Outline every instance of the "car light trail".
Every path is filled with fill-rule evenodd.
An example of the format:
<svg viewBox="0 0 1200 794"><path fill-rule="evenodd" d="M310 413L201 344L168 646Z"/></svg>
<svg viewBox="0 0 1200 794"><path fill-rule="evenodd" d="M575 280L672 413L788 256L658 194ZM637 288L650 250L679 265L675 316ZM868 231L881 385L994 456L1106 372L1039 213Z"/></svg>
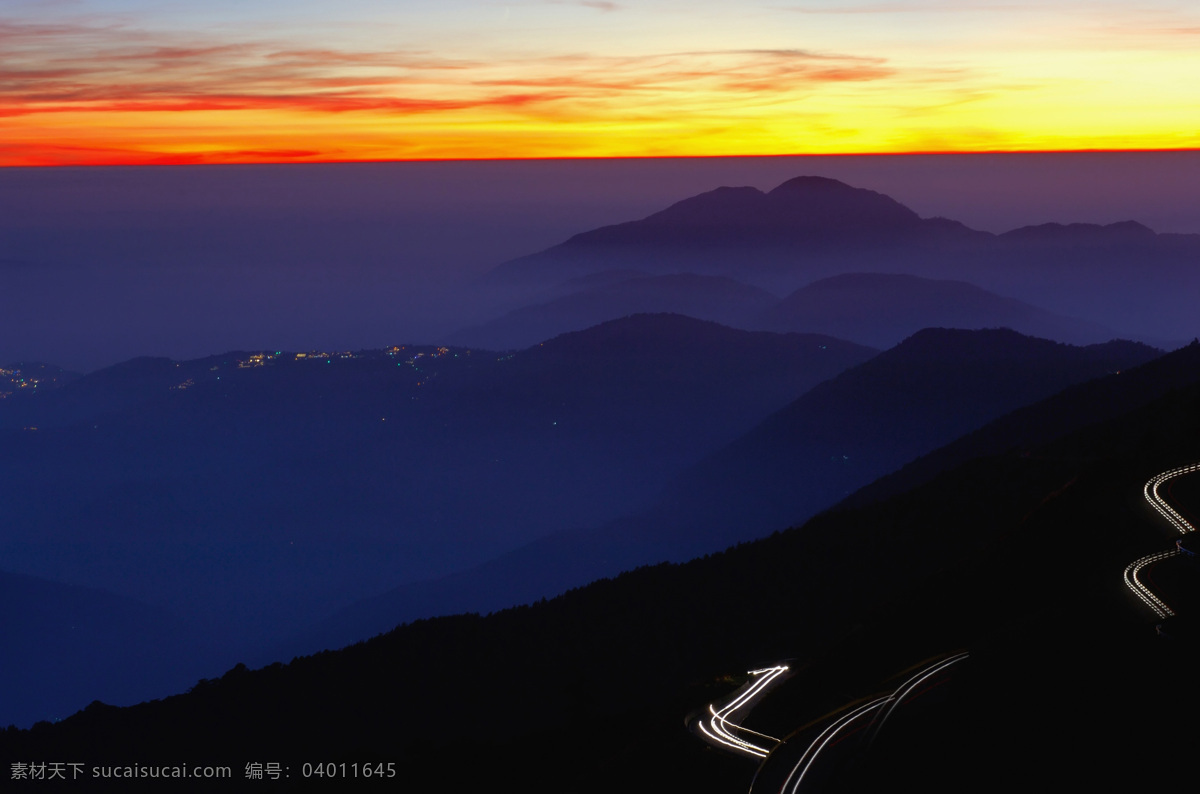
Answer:
<svg viewBox="0 0 1200 794"><path fill-rule="evenodd" d="M1200 471L1200 463L1176 468L1161 473L1152 478L1144 485L1143 494L1148 503L1178 532L1185 535L1196 530L1183 516L1166 502L1159 493L1159 488L1171 479L1187 474ZM1177 548L1149 555L1134 561L1125 568L1124 579L1126 586L1160 618L1174 617L1175 612L1142 582L1139 575L1144 568L1157 562L1181 554Z"/></svg>
<svg viewBox="0 0 1200 794"><path fill-rule="evenodd" d="M841 716L822 731L806 749L782 786L781 791L790 794L796 793L820 752L849 727L873 711L883 706L890 700L890 696L883 696L868 702Z"/></svg>
<svg viewBox="0 0 1200 794"><path fill-rule="evenodd" d="M893 711L923 682L945 669L969 656L968 652L963 652L926 667L902 684L890 697L890 702L873 727L872 738L880 732Z"/></svg>
<svg viewBox="0 0 1200 794"><path fill-rule="evenodd" d="M1188 534L1196 529L1175 510L1162 499L1158 492L1159 487L1169 480L1182 475L1200 470L1200 464L1194 464L1189 466L1177 468L1162 473L1148 481L1144 487L1144 495L1148 502L1174 527L1182 534Z"/></svg>
<svg viewBox="0 0 1200 794"><path fill-rule="evenodd" d="M874 728L872 736L878 733L889 716L920 684L954 664L968 657L966 651L927 666L908 679L889 695L877 697L840 716L825 728L808 746L789 774L780 790L784 794L795 794L799 791L805 777L821 752L845 734L850 728L878 710L883 709L882 715L873 722Z"/></svg>
<svg viewBox="0 0 1200 794"><path fill-rule="evenodd" d="M1164 559L1181 554L1176 548L1144 557L1129 564L1125 569L1124 576L1126 585L1161 618L1175 616L1175 612L1153 593L1139 578L1140 571L1147 566Z"/></svg>
<svg viewBox="0 0 1200 794"><path fill-rule="evenodd" d="M702 733L712 741L739 753L758 758L764 758L780 742L776 738L744 728L734 721L736 712L745 709L774 682L790 668L781 665L773 667L749 671L748 675L757 676L755 680L728 703L719 709L713 704L709 704L709 716L699 721L698 726ZM763 746L736 734L748 735L767 742L770 746Z"/></svg>

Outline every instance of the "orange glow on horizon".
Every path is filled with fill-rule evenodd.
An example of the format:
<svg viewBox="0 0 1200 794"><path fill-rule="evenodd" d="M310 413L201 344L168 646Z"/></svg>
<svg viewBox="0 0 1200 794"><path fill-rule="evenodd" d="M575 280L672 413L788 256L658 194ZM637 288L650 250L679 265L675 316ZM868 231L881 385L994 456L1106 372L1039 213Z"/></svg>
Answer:
<svg viewBox="0 0 1200 794"><path fill-rule="evenodd" d="M844 128L798 135L787 119L753 118L736 125L709 118L643 120L636 124L584 118L549 122L504 119L386 118L366 114L355 118L288 111L190 111L185 118L171 112L108 111L94 115L77 111L58 115L53 126L29 116L6 120L0 151L0 166L151 165L383 161L755 156L996 152L1189 150L1200 148L1200 135L1137 129L1076 134L1069 130L956 125L953 119L906 130L881 123L848 124L849 112L839 116Z"/></svg>
<svg viewBox="0 0 1200 794"><path fill-rule="evenodd" d="M858 96L801 102L783 95L760 107L743 107L721 95L710 95L702 107L671 108L664 99L656 107L612 106L566 113L560 108L514 111L485 107L409 112L307 110L295 107L165 110L76 108L49 113L29 112L0 118L0 166L107 165L425 160L880 154L940 152L1179 150L1200 148L1200 117L1188 107L1173 113L1159 108L1118 116L1102 106L1055 108L1051 98L1005 96L938 112L918 113L913 107L928 103L923 95L892 95L893 107L872 106L880 86L856 86Z"/></svg>
<svg viewBox="0 0 1200 794"><path fill-rule="evenodd" d="M0 41L6 53L5 81L0 82L0 166L186 164L495 159L590 158L1066 151L1186 150L1200 148L1200 106L1191 87L1200 77L1200 58L1185 24L1145 18L1140 29L1097 25L1080 29L1078 17L1048 18L1041 38L1005 38L980 22L972 42L956 29L929 45L881 35L886 26L816 51L796 45L824 39L754 31L753 45L721 47L666 37L631 51L518 49L389 49L373 39L340 48L286 40L227 40L76 21L52 26L0 21ZM844 20L809 17L803 25L826 24L832 36ZM783 31L794 17L779 20Z"/></svg>

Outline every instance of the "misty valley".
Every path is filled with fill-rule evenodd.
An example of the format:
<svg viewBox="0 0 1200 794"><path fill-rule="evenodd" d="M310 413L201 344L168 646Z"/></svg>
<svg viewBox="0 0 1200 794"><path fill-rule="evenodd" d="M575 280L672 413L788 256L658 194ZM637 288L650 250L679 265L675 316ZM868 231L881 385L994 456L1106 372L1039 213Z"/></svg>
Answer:
<svg viewBox="0 0 1200 794"><path fill-rule="evenodd" d="M1159 233L1137 222L1048 223L992 234L945 217L923 217L889 196L823 176L797 176L770 190L723 186L432 286L410 271L385 276L384 226L342 230L278 217L226 244L187 208L165 207L148 233L198 243L154 271L125 262L137 227L78 224L71 238L0 220L1 352L63 353L64 360L0 359L0 726L4 771L31 783L53 769L95 787L212 790L192 766L228 767L238 786L287 790L383 785L451 791L512 784L529 791L865 791L900 785L940 791L1109 786L1140 781L1148 758L1164 773L1186 773L1195 733L1165 728L1200 705L1186 683L1196 658L1197 565L1191 536L1199 510L1200 372L1194 299L1200 294L1200 234ZM76 348L30 332L55 312L78 319ZM320 275L344 232L348 249L371 252L338 281ZM396 330L385 322L399 295L437 321ZM216 354L159 356L154 327L168 349L241 340ZM273 270L233 267L224 257L272 249ZM262 348L268 320L275 338L318 345ZM128 327L103 320L124 305Z"/></svg>

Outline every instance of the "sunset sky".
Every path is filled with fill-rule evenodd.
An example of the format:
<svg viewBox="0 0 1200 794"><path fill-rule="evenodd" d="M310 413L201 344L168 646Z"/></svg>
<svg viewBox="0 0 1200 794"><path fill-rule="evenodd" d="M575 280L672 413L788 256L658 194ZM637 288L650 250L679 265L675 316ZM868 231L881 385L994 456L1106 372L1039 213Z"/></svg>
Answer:
<svg viewBox="0 0 1200 794"><path fill-rule="evenodd" d="M0 165L241 162L306 162L352 160L1178 148L1200 148L1200 5L1066 0L1052 4L971 0L785 0L721 3L705 0L513 0L205 0L6 0L0 7Z"/></svg>

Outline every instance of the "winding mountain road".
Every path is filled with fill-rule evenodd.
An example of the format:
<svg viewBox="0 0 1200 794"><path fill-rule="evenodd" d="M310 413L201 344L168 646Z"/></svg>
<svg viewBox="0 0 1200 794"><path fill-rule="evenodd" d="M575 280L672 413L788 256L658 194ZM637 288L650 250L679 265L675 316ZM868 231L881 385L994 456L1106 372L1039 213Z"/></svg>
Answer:
<svg viewBox="0 0 1200 794"><path fill-rule="evenodd" d="M807 744L778 789L772 785L770 790L786 794L797 794L804 790L806 779L828 752L854 735L858 735L859 740L853 747L868 746L882 729L893 712L922 691L921 687L936 676L969 656L968 652L961 652L928 664L912 675L888 695L882 695L850 707L829 719L824 726Z"/></svg>
<svg viewBox="0 0 1200 794"><path fill-rule="evenodd" d="M1181 554L1177 548L1167 550L1148 555L1130 563L1124 570L1124 579L1126 586L1160 618L1173 617L1175 613L1158 595L1153 592L1141 578L1143 572L1156 563ZM1195 531L1195 527L1189 522L1163 498L1159 491L1162 486L1171 480L1190 473L1200 471L1200 463L1168 470L1159 474L1147 481L1143 489L1144 498L1170 525L1183 536Z"/></svg>
<svg viewBox="0 0 1200 794"><path fill-rule="evenodd" d="M792 746L783 740L742 727L741 721L757 701L788 672L788 666L780 665L749 671L752 679L732 694L727 701L710 704L706 715L695 722L692 727L713 747L755 759L764 759L751 791L761 790L786 794L797 794L802 791L818 765L826 762L832 748L868 745L882 729L894 711L923 690L922 686L951 666L969 657L967 652L961 652L925 665L890 693L853 703L791 737ZM1140 557L1124 569L1124 583L1159 619L1174 616L1175 612L1159 595L1152 591L1143 577L1155 563L1182 554L1176 547ZM1200 471L1199 463L1164 471L1146 482L1143 489L1144 498L1180 536L1196 531L1194 526L1164 498L1160 490L1175 478ZM762 774L773 766L774 774Z"/></svg>
<svg viewBox="0 0 1200 794"><path fill-rule="evenodd" d="M772 667L749 671L748 675L755 677L752 681L737 690L728 702L718 707L716 703L708 705L708 716L697 721L696 726L705 740L719 748L731 750L739 754L757 758L765 758L773 748L779 744L779 739L744 728L740 725L740 721L756 701L790 669L785 664Z"/></svg>

